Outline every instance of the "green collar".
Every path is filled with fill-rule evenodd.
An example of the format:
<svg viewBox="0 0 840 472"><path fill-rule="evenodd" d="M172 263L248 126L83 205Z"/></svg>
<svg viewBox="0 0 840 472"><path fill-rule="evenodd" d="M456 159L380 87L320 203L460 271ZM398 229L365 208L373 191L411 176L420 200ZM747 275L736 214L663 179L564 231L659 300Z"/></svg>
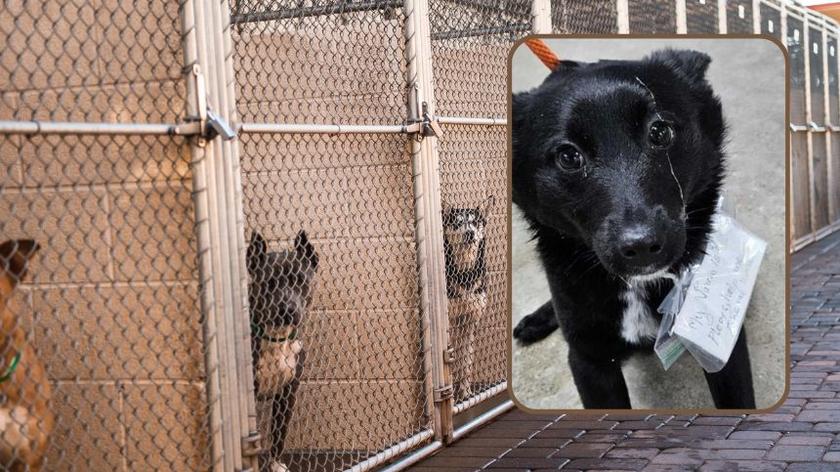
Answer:
<svg viewBox="0 0 840 472"><path fill-rule="evenodd" d="M22 353L18 352L14 357L5 371L0 378L0 383L4 382L10 379L14 373L19 363Z"/></svg>
<svg viewBox="0 0 840 472"><path fill-rule="evenodd" d="M276 338L266 335L262 327L262 326L252 323L251 324L251 330L254 335L261 339L266 341L279 343L284 342L290 340L294 340L296 336L296 331L294 328L289 335L290 336L280 338Z"/></svg>

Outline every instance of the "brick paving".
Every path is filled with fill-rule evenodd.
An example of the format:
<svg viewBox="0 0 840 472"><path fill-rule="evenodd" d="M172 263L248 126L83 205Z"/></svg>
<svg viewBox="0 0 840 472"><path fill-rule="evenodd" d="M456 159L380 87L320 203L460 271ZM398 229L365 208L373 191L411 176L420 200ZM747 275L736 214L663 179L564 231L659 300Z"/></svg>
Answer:
<svg viewBox="0 0 840 472"><path fill-rule="evenodd" d="M772 471L805 472L840 471L840 300L840 237L838 233L805 248L792 256L792 321L791 354L792 372L789 396L782 406L768 414L701 416L619 414L594 416L584 413L561 415L533 415L518 411L512 411L411 468L412 472L491 470L495 472L561 470L565 471L608 470L657 472L694 470L703 471Z"/></svg>

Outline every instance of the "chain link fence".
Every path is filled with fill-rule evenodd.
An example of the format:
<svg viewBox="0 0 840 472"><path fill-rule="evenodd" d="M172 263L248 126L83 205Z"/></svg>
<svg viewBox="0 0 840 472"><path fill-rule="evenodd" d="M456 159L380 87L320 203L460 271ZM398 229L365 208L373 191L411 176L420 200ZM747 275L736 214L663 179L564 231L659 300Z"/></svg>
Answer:
<svg viewBox="0 0 840 472"><path fill-rule="evenodd" d="M835 229L838 221L838 25L795 4L772 1L543 0L258 0L102 2L4 2L0 30L0 287L4 328L0 359L0 468L19 470L153 470L368 471L415 450L427 454L485 420L459 424L456 414L470 415L506 389L508 309L506 113L508 52L516 40L533 32L590 33L762 33L784 39L791 57L792 232L796 248Z"/></svg>

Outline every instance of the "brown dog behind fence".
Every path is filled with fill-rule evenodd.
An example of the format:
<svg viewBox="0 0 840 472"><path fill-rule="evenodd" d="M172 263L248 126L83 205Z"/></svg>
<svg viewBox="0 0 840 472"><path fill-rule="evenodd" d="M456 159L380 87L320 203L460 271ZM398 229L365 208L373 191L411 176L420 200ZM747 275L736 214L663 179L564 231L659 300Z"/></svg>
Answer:
<svg viewBox="0 0 840 472"><path fill-rule="evenodd" d="M55 424L54 414L50 409L51 388L43 365L28 340L23 325L23 313L16 312L9 303L13 291L24 277L30 259L40 247L32 240L13 240L0 244L0 309L2 313L0 320L3 336L0 342L0 358L2 362L0 369L0 469L15 472L38 471L42 468L50 434Z"/></svg>
<svg viewBox="0 0 840 472"><path fill-rule="evenodd" d="M453 385L456 402L470 397L475 393L473 386L474 379L473 370L474 363L476 331L488 305L486 250L486 236L487 216L494 201L492 194L478 206L470 208L443 208L444 245L446 269L447 295L449 300L450 342L453 367Z"/></svg>

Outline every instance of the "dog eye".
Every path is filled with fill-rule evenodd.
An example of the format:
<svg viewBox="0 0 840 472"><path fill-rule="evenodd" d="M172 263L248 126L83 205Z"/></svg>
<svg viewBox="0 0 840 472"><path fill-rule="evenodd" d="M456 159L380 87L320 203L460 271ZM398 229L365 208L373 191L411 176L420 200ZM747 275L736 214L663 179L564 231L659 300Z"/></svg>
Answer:
<svg viewBox="0 0 840 472"><path fill-rule="evenodd" d="M657 120L650 125L649 134L649 140L652 146L658 148L668 148L672 143L675 136L675 132L671 124L662 120Z"/></svg>
<svg viewBox="0 0 840 472"><path fill-rule="evenodd" d="M570 144L563 144L558 147L556 151L556 161L560 168L568 172L575 172L581 170L584 164L584 158L581 152L574 146Z"/></svg>

